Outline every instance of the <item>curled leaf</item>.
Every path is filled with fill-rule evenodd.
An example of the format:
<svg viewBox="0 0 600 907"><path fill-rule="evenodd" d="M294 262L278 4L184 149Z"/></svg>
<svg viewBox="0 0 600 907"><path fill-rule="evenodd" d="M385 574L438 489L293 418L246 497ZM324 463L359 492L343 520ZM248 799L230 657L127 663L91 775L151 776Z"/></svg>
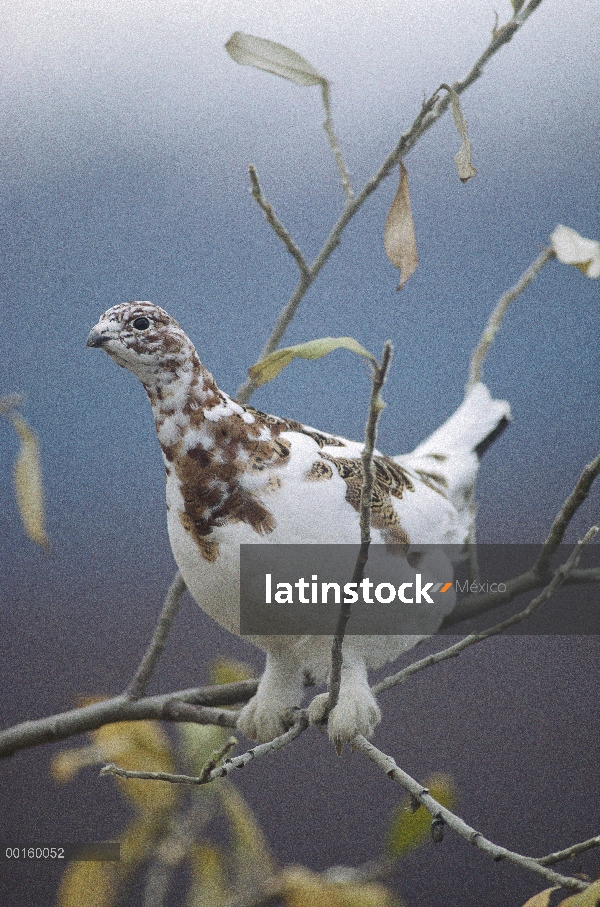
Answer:
<svg viewBox="0 0 600 907"><path fill-rule="evenodd" d="M401 159L399 185L386 219L384 234L384 248L387 256L393 265L400 270L400 280L397 290L402 289L417 267L418 259L415 231L410 202L407 171Z"/></svg>
<svg viewBox="0 0 600 907"><path fill-rule="evenodd" d="M296 358L311 359L318 359L339 348L344 348L364 357L376 364L375 358L364 347L351 337L326 337L274 351L249 368L249 375L254 384L258 387L272 380L291 362Z"/></svg>
<svg viewBox="0 0 600 907"><path fill-rule="evenodd" d="M578 268L588 277L594 279L600 277L600 242L583 237L574 230L561 224L559 224L552 233L550 238L554 252L561 263L570 264Z"/></svg>
<svg viewBox="0 0 600 907"><path fill-rule="evenodd" d="M14 468L14 484L20 514L24 529L30 539L45 549L49 550L49 541L45 529L45 517L43 501L43 490L39 444L36 436L22 416L15 412L10 412L9 417L20 440L20 448Z"/></svg>
<svg viewBox="0 0 600 907"><path fill-rule="evenodd" d="M462 141L461 147L454 158L457 171L460 179L463 184L476 175L476 170L471 161L471 146L468 137L468 130L467 123L462 111L458 95L456 91L450 86L445 84L442 87L447 91L450 97L453 117L457 130Z"/></svg>
<svg viewBox="0 0 600 907"><path fill-rule="evenodd" d="M241 32L235 32L226 43L225 48L234 61L241 65L250 65L289 80L299 85L306 86L318 84L324 84L328 81L319 73L317 69L298 53L282 44Z"/></svg>

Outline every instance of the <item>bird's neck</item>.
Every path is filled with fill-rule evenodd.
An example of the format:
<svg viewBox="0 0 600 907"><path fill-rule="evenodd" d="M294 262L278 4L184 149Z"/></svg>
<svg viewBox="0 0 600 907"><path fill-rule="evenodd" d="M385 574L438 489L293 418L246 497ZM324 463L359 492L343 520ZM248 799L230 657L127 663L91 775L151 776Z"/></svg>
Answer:
<svg viewBox="0 0 600 907"><path fill-rule="evenodd" d="M195 351L180 362L173 362L170 368L162 368L154 374L145 375L142 382L151 403L159 441L166 459L170 460L180 452L185 438L189 439L190 431L198 431L207 419L211 422L211 415L223 407L228 398L218 388L212 376L200 362Z"/></svg>

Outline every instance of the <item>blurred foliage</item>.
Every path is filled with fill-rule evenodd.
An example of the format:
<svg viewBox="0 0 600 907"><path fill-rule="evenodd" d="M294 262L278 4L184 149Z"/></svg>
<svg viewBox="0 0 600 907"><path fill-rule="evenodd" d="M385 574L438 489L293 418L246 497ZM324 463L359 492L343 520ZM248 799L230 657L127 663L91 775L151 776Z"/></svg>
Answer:
<svg viewBox="0 0 600 907"><path fill-rule="evenodd" d="M13 481L19 512L24 530L30 539L48 551L50 546L45 527L44 497L39 444L38 438L19 411L23 401L20 396L0 396L0 414L11 422L19 440L19 449L15 463Z"/></svg>
<svg viewBox="0 0 600 907"><path fill-rule="evenodd" d="M58 892L57 907L115 907L127 901L127 887L132 878L145 873L148 888L156 876L169 879L184 872L189 881L184 907L224 907L233 903L277 901L287 907L399 907L399 902L382 881L393 869L398 858L426 842L432 818L422 809L411 813L410 802L399 805L390 818L379 861L369 865L369 870L344 868L318 874L303 866L279 866L248 803L230 780L225 779L200 787L111 777L134 813L128 825L116 838L122 851L119 863L74 862L67 864ZM228 739L229 729L185 723L177 724L178 744L174 745L155 721L113 723L90 733L90 745L61 751L54 759L50 768L57 783L66 784L83 768L112 761L129 770L176 772L182 770L197 776ZM235 682L253 675L252 669L233 660L221 660L211 665L210 678L213 683ZM457 795L449 778L437 775L425 782L434 797L451 809ZM219 845L211 838L211 823L216 819L226 823L228 843ZM80 704L88 704L99 699L85 699Z"/></svg>
<svg viewBox="0 0 600 907"><path fill-rule="evenodd" d="M389 855L395 858L399 858L423 844L429 838L431 831L431 816L423 807L413 810L412 802L409 797L394 810L389 826L386 844L386 848ZM457 801L457 793L450 777L442 774L432 776L425 783L432 797L449 810L453 809Z"/></svg>
<svg viewBox="0 0 600 907"><path fill-rule="evenodd" d="M554 907L596 907L600 902L600 879L589 885L588 889L573 895L569 895L563 899L557 900L558 894L552 897L554 893L560 891L561 889L554 887L543 890L528 900L522 907L549 907L550 903Z"/></svg>

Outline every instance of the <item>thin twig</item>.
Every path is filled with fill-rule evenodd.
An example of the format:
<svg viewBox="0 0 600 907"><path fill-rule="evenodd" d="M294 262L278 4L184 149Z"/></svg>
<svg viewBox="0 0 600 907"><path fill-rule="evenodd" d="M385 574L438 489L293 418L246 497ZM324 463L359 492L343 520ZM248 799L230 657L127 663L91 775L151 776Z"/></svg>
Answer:
<svg viewBox="0 0 600 907"><path fill-rule="evenodd" d="M427 789L405 772L399 768L394 759L378 749L361 735L356 735L352 741L353 748L363 754L384 771L390 779L401 785L407 791L429 812L432 817L441 819L448 827L480 850L488 854L498 861L506 860L543 877L553 884L566 888L581 891L588 887L586 883L578 879L562 875L544 866L537 860L509 850L492 842L432 797Z"/></svg>
<svg viewBox="0 0 600 907"><path fill-rule="evenodd" d="M593 848L600 847L600 834L590 839L573 845L562 850L550 854L543 857L537 858L537 862L545 866L552 865L556 863L576 856Z"/></svg>
<svg viewBox="0 0 600 907"><path fill-rule="evenodd" d="M330 87L327 80L323 80L321 84L322 94L322 100L326 116L323 126L330 144L337 167L341 185L348 200L352 200L354 196L350 178L334 129L331 113L331 106Z"/></svg>
<svg viewBox="0 0 600 907"><path fill-rule="evenodd" d="M533 569L542 576L548 572L551 560L557 548L561 543L567 528L574 514L586 499L595 480L600 473L600 453L595 459L585 466L575 487L561 508L554 521L548 536L542 547L540 554Z"/></svg>
<svg viewBox="0 0 600 907"><path fill-rule="evenodd" d="M193 776L160 772L132 771L124 769L112 763L103 766L100 771L101 775L112 774L120 777L134 779L160 781L177 784L202 785L227 776L236 769L242 768L253 760L277 751L298 737L308 727L308 718L305 712L301 712L297 722L291 729L269 742L260 744L243 754L227 759L220 765L212 769L208 774L202 773L198 776Z"/></svg>
<svg viewBox="0 0 600 907"><path fill-rule="evenodd" d="M126 691L125 695L133 701L137 700L144 694L159 658L162 653L176 616L180 608L182 596L186 589L185 582L178 571L166 596L164 605L158 620L150 643Z"/></svg>
<svg viewBox="0 0 600 907"><path fill-rule="evenodd" d="M511 627L527 619L544 604L565 581L567 577L576 566L580 558L582 549L599 531L599 527L595 526L590 528L584 537L577 543L567 561L559 567L552 579L537 597L533 599L525 609L487 629L470 634L446 649L439 651L413 663L394 675L389 676L373 687L373 692L377 694L403 683L416 673L449 658L457 656L467 648L493 636L500 634Z"/></svg>
<svg viewBox="0 0 600 907"><path fill-rule="evenodd" d="M283 243L296 262L302 278L306 279L308 275L309 269L308 265L301 251L290 234L277 217L272 206L265 198L260 185L255 167L252 165L249 166L249 175L251 183L251 192L253 197L263 212L265 218L277 236Z"/></svg>
<svg viewBox="0 0 600 907"><path fill-rule="evenodd" d="M368 416L365 431L365 443L361 457L362 467L362 482L360 502L360 515L359 519L361 536L360 548L351 581L357 585L362 581L371 539L371 513L373 485L375 476L374 472L373 457L376 444L378 422L384 406L381 393L391 362L393 348L390 341L386 341L383 348L381 363L373 365L373 374ZM326 716L334 709L339 698L343 657L343 642L346 628L351 612L351 604L343 603L340 609L332 647L332 660Z"/></svg>
<svg viewBox="0 0 600 907"><path fill-rule="evenodd" d="M199 776L202 783L208 780L211 773L227 756L236 746L238 741L235 737L230 737L220 748L214 751L202 769Z"/></svg>
<svg viewBox="0 0 600 907"><path fill-rule="evenodd" d="M302 276L290 299L282 310L261 355L261 360L277 349L286 330L293 319L300 303L322 268L340 242L343 231L367 199L390 173L398 162L441 117L450 105L450 96L446 93L441 99L436 91L423 105L410 128L401 135L398 142L373 177L368 180L361 191L354 198L349 199L316 258L306 274ZM452 87L459 95L481 76L485 65L503 45L510 41L542 0L531 0L520 12L513 15L509 22L495 31L489 44L463 79L453 83ZM238 400L243 404L247 403L256 389L254 382L249 377L238 390Z"/></svg>
<svg viewBox="0 0 600 907"><path fill-rule="evenodd" d="M537 560L531 570L505 583L506 589L502 592L491 592L480 595L471 595L459 602L450 615L445 618L440 629L445 630L459 622L484 613L491 609L510 602L519 595L539 587L547 582L551 560L563 538L567 528L575 513L587 497L594 481L600 473L600 454L593 461L585 466L573 490L561 507L543 544ZM582 571L569 575L568 582L597 582L597 571Z"/></svg>
<svg viewBox="0 0 600 907"><path fill-rule="evenodd" d="M515 285L504 293L492 312L471 359L467 386L467 390L482 379L482 371L484 361L498 331L508 308L531 283L545 264L556 256L551 246L544 249L536 259L521 276Z"/></svg>

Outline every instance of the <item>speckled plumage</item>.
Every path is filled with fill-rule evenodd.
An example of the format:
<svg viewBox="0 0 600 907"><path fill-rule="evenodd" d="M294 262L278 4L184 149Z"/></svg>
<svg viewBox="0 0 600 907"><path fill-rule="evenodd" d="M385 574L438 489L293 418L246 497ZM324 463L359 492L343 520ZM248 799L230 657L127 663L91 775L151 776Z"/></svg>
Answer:
<svg viewBox="0 0 600 907"><path fill-rule="evenodd" d="M106 311L88 336L88 346L103 348L116 363L130 370L142 383L150 400L166 470L169 538L176 562L193 597L208 614L233 633L239 632L239 545L245 543L356 543L359 538L358 514L360 498L362 444L322 433L297 422L265 414L239 403L220 390L197 356L194 346L176 322L164 310L146 301L120 304ZM493 400L482 383L472 390L456 413L432 436L407 457L388 457L376 451L372 517L373 541L402 545L405 551L418 544L464 543L473 521L472 494L479 454L509 418L508 403ZM256 695L243 709L238 725L249 737L268 740L285 730L290 709L300 704L305 673L324 682L330 666L331 638L263 636L251 639L267 652L267 664ZM340 699L328 722L329 732L338 747L358 732L370 736L381 716L368 684L367 669L393 659L418 640L407 628L407 636L385 637L349 636L345 641ZM434 632L455 602L449 593L431 608L427 630ZM314 721L322 716L323 698L317 697L310 709Z"/></svg>

